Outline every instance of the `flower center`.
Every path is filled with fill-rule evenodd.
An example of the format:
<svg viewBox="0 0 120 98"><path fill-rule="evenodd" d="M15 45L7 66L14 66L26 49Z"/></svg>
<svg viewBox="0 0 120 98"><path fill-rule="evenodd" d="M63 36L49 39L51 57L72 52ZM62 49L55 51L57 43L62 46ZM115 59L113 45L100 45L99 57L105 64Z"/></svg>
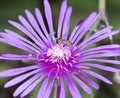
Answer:
<svg viewBox="0 0 120 98"><path fill-rule="evenodd" d="M53 63L56 62L60 62L62 60L67 60L68 61L71 55L71 51L70 47L64 44L60 43L61 44L57 44L54 46L51 47L53 48L49 48L47 52L47 56L49 57L51 62Z"/></svg>
<svg viewBox="0 0 120 98"><path fill-rule="evenodd" d="M72 69L76 66L77 62L77 60L74 51L75 47L71 44L66 43L62 42L60 43L56 43L56 44L49 48L48 49L47 51L39 56L38 56L40 60L39 61L43 63L46 67L48 67L49 70L57 72L60 71L58 72L68 71L72 71Z"/></svg>

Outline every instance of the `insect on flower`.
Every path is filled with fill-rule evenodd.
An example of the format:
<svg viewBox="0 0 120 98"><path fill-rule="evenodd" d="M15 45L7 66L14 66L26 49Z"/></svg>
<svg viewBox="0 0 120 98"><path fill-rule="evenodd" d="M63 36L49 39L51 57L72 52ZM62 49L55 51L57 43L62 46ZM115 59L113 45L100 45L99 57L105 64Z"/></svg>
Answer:
<svg viewBox="0 0 120 98"><path fill-rule="evenodd" d="M66 40L61 38L56 40L58 44L59 43L63 43L67 45L72 46L73 44L68 40Z"/></svg>
<svg viewBox="0 0 120 98"><path fill-rule="evenodd" d="M116 64L120 64L120 60L112 60L108 57L120 56L120 45L116 44L109 45L105 45L93 47L88 47L104 39L117 34L120 32L120 30L116 30L111 32L108 31L112 30L112 26L107 27L100 30L96 32L84 40L82 39L88 32L92 25L96 22L100 15L99 13L93 12L84 20L84 22L79 21L74 27L72 31L69 31L70 21L71 20L72 8L67 5L67 0L63 0L60 11L58 23L58 27L57 31L54 31L53 24L51 8L48 0L44 0L45 17L47 21L47 27L45 24L41 12L38 8L35 8L35 17L29 10L25 10L25 12L27 19L20 15L18 16L20 23L11 20L7 21L16 28L25 34L28 38L22 36L11 30L5 29L5 31L0 33L0 42L13 46L25 51L29 55L23 54L2 54L0 57L1 60L25 60L34 62L35 64L26 67L24 66L20 68L16 68L10 69L0 72L0 78L6 77L17 76L6 83L4 87L7 88L15 85L21 83L15 91L13 95L14 97L19 96L22 98L31 93L36 86L41 83L37 96L37 98L50 98L52 90L57 79L58 82L56 94L58 98L66 98L66 86L68 87L70 95L74 98L83 98L74 82L75 80L79 87L89 94L92 94L91 86L96 89L99 89L99 85L95 82L89 76L99 79L108 84L112 84L112 82L103 76L99 74L90 68L92 68L112 72L120 72L120 69L104 65L105 63ZM68 82L65 87L65 81ZM55 38L58 39L59 40L55 40ZM57 32L56 34L53 32ZM48 27L48 31L47 28L45 28Z"/></svg>

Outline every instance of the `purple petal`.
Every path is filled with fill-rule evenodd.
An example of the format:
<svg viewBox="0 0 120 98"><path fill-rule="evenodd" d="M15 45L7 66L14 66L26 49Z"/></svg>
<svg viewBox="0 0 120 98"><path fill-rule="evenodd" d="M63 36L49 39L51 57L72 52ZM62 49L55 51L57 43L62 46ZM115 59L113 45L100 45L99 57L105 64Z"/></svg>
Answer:
<svg viewBox="0 0 120 98"><path fill-rule="evenodd" d="M78 78L76 76L72 75L72 77L80 86L83 90L89 94L92 94L92 90L83 82Z"/></svg>
<svg viewBox="0 0 120 98"><path fill-rule="evenodd" d="M107 66L104 66L99 64L87 63L83 63L80 65L84 66L88 66L91 67L98 68L102 70L104 70L112 72L120 72L120 69L115 68Z"/></svg>
<svg viewBox="0 0 120 98"><path fill-rule="evenodd" d="M92 12L94 13L91 13L88 17L80 27L79 30L78 29L74 36L71 40L72 44L76 39L77 37L78 39L79 34L82 34L81 33L89 22L90 25L92 25L91 22L92 20L90 19L92 19L96 16L96 12ZM87 28L85 29L90 29L88 28ZM81 38L82 36L79 37Z"/></svg>
<svg viewBox="0 0 120 98"><path fill-rule="evenodd" d="M38 84L39 83L45 78L45 74L44 76L42 76L34 82L26 89L25 90L20 96L22 97L20 98L22 98L29 94Z"/></svg>
<svg viewBox="0 0 120 98"><path fill-rule="evenodd" d="M10 30L6 29L5 28L5 32L12 36L25 42L29 44L38 50L40 50L40 48L36 45L30 41L18 34Z"/></svg>
<svg viewBox="0 0 120 98"><path fill-rule="evenodd" d="M84 21L85 20L80 20L77 24L73 29L70 35L69 41L72 42L73 37L77 34L76 33L79 29L81 25Z"/></svg>
<svg viewBox="0 0 120 98"><path fill-rule="evenodd" d="M27 30L40 42L45 48L45 44L38 35L33 29L27 21L27 20L23 18L23 17L19 15L19 19L23 26L24 25L26 29L27 27ZM27 11L26 9L26 13L27 15Z"/></svg>
<svg viewBox="0 0 120 98"><path fill-rule="evenodd" d="M7 88L17 84L21 82L26 79L32 75L36 74L36 73L40 72L40 69L36 69L38 70L35 70L23 75L21 75L13 79L6 83L4 87Z"/></svg>
<svg viewBox="0 0 120 98"><path fill-rule="evenodd" d="M108 84L112 84L112 82L106 78L102 76L99 74L98 74L95 72L88 70L81 70L88 74L103 81Z"/></svg>
<svg viewBox="0 0 120 98"><path fill-rule="evenodd" d="M56 98L60 98L60 95L61 89L60 85L57 85L56 96Z"/></svg>
<svg viewBox="0 0 120 98"><path fill-rule="evenodd" d="M57 38L61 38L61 36L62 26L65 15L67 7L67 0L64 0L61 7L60 12L59 18L58 25Z"/></svg>
<svg viewBox="0 0 120 98"><path fill-rule="evenodd" d="M117 51L112 51L114 52L110 51L112 52L98 54L93 54L82 57L83 59L87 59L91 58L89 59L94 58L107 57L111 57L120 56L120 52L118 53L119 52L115 53Z"/></svg>
<svg viewBox="0 0 120 98"><path fill-rule="evenodd" d="M0 42L2 42L10 45L18 48L23 50L32 54L34 54L34 52L30 49L26 47L19 43L19 40L15 39L12 39L8 38L10 39L6 38L0 38ZM7 37L7 36L6 35L6 37Z"/></svg>
<svg viewBox="0 0 120 98"><path fill-rule="evenodd" d="M79 20L76 26L80 26L84 21L85 20Z"/></svg>
<svg viewBox="0 0 120 98"><path fill-rule="evenodd" d="M86 52L96 51L103 50L109 50L120 49L120 45L116 44L111 44L113 45L108 45L100 46L93 48L83 51L83 52L87 53Z"/></svg>
<svg viewBox="0 0 120 98"><path fill-rule="evenodd" d="M38 94L37 98L43 98L44 95L48 84L49 82L49 78L46 78L43 83L42 86L41 86L39 91Z"/></svg>
<svg viewBox="0 0 120 98"><path fill-rule="evenodd" d="M82 97L79 91L71 79L66 75L65 76L65 77L67 81L70 92L73 98L82 98Z"/></svg>
<svg viewBox="0 0 120 98"><path fill-rule="evenodd" d="M110 54L110 56L114 55L119 56L120 50L120 48L115 48L117 49L113 48L112 50L97 50L88 52L83 54L81 52L82 57L90 56L93 57L93 55L98 55L98 57L104 55L108 56L106 55ZM118 53L118 54L117 55L117 53Z"/></svg>
<svg viewBox="0 0 120 98"><path fill-rule="evenodd" d="M65 17L64 21L62 34L62 38L67 39L69 30L70 20L72 12L72 7L68 7L66 11Z"/></svg>
<svg viewBox="0 0 120 98"><path fill-rule="evenodd" d="M79 47L84 45L88 42L93 40L93 39L98 37L101 36L106 33L112 29L112 26L105 28L95 33L85 40L79 45Z"/></svg>
<svg viewBox="0 0 120 98"><path fill-rule="evenodd" d="M44 49L43 45L40 43L39 39L38 39L34 36L24 27L20 24L16 22L9 20L8 22L12 25L17 28L21 31L23 32L30 38L39 46Z"/></svg>
<svg viewBox="0 0 120 98"><path fill-rule="evenodd" d="M62 75L60 77L60 94L58 95L61 95L57 97L59 98L65 98L65 90L64 81Z"/></svg>
<svg viewBox="0 0 120 98"><path fill-rule="evenodd" d="M0 59L13 60L30 60L33 58L31 56L25 55L12 54L2 54L4 55L0 56ZM30 59L30 58L31 58L31 59Z"/></svg>
<svg viewBox="0 0 120 98"><path fill-rule="evenodd" d="M81 55L85 57L85 56L95 55L98 54L96 55L102 54L106 54L111 53L111 51L109 50L97 50L99 51L94 51L83 54ZM120 52L120 48L119 50L117 49L113 51L112 52L114 52L115 51L119 53ZM91 56L91 57L92 57L93 56Z"/></svg>
<svg viewBox="0 0 120 98"><path fill-rule="evenodd" d="M105 63L118 64L120 64L120 61L116 60L107 60L103 59L105 60L101 59L87 59L84 61L95 61Z"/></svg>
<svg viewBox="0 0 120 98"><path fill-rule="evenodd" d="M74 29L73 29L71 34L70 35L69 41L72 42L73 37L75 36L77 31L79 28L79 26L75 26Z"/></svg>
<svg viewBox="0 0 120 98"><path fill-rule="evenodd" d="M41 28L43 31L45 35L49 41L50 45L52 43L49 35L46 28L43 20L42 15L39 9L37 8L36 7L35 12L36 16L40 26L41 26Z"/></svg>
<svg viewBox="0 0 120 98"><path fill-rule="evenodd" d="M42 75L43 75L43 73L39 73L37 74L25 82L16 89L13 95L15 98L17 96L21 93L27 88L36 80Z"/></svg>
<svg viewBox="0 0 120 98"><path fill-rule="evenodd" d="M0 73L0 77L6 77L13 76L26 72L31 70L41 68L37 65L33 65L33 66L18 68L16 68L8 70L1 72Z"/></svg>
<svg viewBox="0 0 120 98"><path fill-rule="evenodd" d="M39 40L41 36L42 41L43 41L48 45L49 42L43 34L39 27L37 22L36 21L34 17L29 10L25 10L25 12L29 21L33 27L36 31L39 36ZM32 29L32 31L33 31L33 30Z"/></svg>
<svg viewBox="0 0 120 98"><path fill-rule="evenodd" d="M82 32L79 34L79 38L78 36L74 43L76 46L78 44L80 40L86 33L95 22L98 18L100 15L101 14L98 14L92 17L90 18L92 19L89 19L87 24L86 24L84 29L82 31L81 30L80 28L80 31L78 29L78 32L80 32L81 31ZM82 29L82 26L81 27Z"/></svg>
<svg viewBox="0 0 120 98"><path fill-rule="evenodd" d="M86 50L82 51L81 54L85 56L86 55L95 55L99 53L99 54L104 53L107 52L105 53L109 53L114 52L112 53L116 52L114 53L118 52L119 54L120 50L120 45L112 44L114 45L106 45L93 48ZM101 52L102 53L100 53L100 52Z"/></svg>
<svg viewBox="0 0 120 98"><path fill-rule="evenodd" d="M35 48L21 40L20 40L17 38L16 38L13 36L9 34L5 33L1 33L0 36L6 39L9 39L11 41L16 41L16 43L28 49L28 50L35 51L39 51L35 49Z"/></svg>
<svg viewBox="0 0 120 98"><path fill-rule="evenodd" d="M77 72L77 74L81 77L89 84L96 89L99 89L99 85L89 78L85 75L80 72Z"/></svg>
<svg viewBox="0 0 120 98"><path fill-rule="evenodd" d="M81 52L81 54L87 55L101 52L110 52L115 51L119 52L120 50L120 45L112 44L114 45L106 45L93 48L86 50Z"/></svg>
<svg viewBox="0 0 120 98"><path fill-rule="evenodd" d="M51 80L49 84L47 89L46 90L43 98L49 98L50 94L51 94L54 83L54 82L56 78L56 76L54 76ZM39 98L39 97L38 96L38 98Z"/></svg>
<svg viewBox="0 0 120 98"><path fill-rule="evenodd" d="M79 46L77 47L82 49L87 47L93 44L94 43L95 43L104 39L110 36L112 36L119 33L120 31L120 30L115 30L117 31L109 32L98 37L92 40L86 44L85 44L83 48L83 46Z"/></svg>
<svg viewBox="0 0 120 98"><path fill-rule="evenodd" d="M54 32L52 19L52 15L51 8L49 4L48 0L44 0L44 6L46 18L50 32L52 38L54 38Z"/></svg>

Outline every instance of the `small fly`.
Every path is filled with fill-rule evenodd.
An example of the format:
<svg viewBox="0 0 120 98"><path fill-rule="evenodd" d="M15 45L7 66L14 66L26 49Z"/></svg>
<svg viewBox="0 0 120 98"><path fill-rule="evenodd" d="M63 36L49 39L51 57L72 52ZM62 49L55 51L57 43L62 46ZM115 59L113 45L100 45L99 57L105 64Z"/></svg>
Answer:
<svg viewBox="0 0 120 98"><path fill-rule="evenodd" d="M62 39L64 38L61 38L56 40L57 42L58 43L63 43L70 46L74 46L73 45L69 40Z"/></svg>

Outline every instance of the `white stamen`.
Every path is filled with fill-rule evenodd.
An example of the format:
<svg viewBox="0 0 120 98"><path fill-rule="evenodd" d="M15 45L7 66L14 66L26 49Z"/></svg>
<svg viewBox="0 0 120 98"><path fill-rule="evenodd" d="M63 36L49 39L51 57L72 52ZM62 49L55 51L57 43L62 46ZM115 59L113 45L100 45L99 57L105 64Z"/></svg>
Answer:
<svg viewBox="0 0 120 98"><path fill-rule="evenodd" d="M70 47L66 46L63 46L62 44L58 44L52 47L53 48L48 49L47 56L50 57L51 60L49 61L52 61L54 63L55 62L59 62L61 60L65 61L66 63L65 59L68 60L69 60L69 58L71 55Z"/></svg>
<svg viewBox="0 0 120 98"><path fill-rule="evenodd" d="M64 68L65 70L69 72L69 71L65 66Z"/></svg>
<svg viewBox="0 0 120 98"><path fill-rule="evenodd" d="M73 63L78 63L74 60L72 60Z"/></svg>
<svg viewBox="0 0 120 98"><path fill-rule="evenodd" d="M68 64L72 67L73 67L71 63Z"/></svg>

